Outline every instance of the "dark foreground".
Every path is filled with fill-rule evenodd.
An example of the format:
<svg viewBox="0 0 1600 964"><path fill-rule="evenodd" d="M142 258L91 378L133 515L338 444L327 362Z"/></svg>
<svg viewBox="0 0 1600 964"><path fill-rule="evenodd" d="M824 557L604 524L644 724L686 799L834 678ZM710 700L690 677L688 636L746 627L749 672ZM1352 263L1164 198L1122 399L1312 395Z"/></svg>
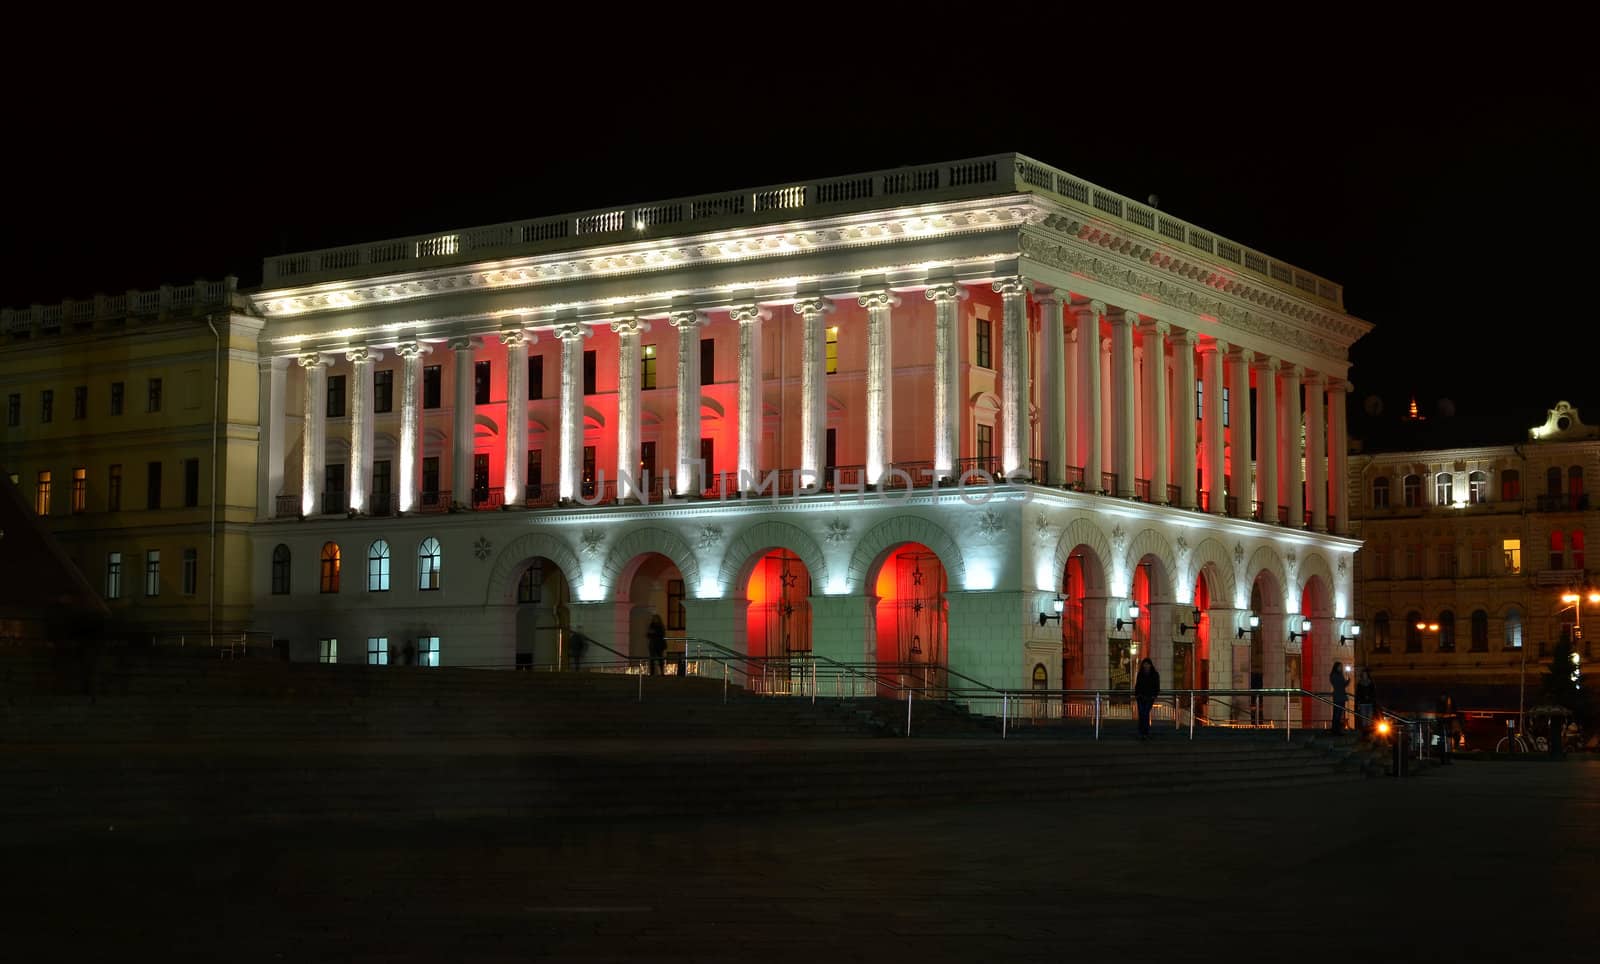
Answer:
<svg viewBox="0 0 1600 964"><path fill-rule="evenodd" d="M1562 764L1460 763L1410 780L1370 779L1313 786L912 810L869 810L621 825L584 821L394 829L284 830L177 843L108 832L75 843L4 848L4 914L8 960L757 961L1091 961L1524 960L1591 955L1600 861L1600 762Z"/></svg>

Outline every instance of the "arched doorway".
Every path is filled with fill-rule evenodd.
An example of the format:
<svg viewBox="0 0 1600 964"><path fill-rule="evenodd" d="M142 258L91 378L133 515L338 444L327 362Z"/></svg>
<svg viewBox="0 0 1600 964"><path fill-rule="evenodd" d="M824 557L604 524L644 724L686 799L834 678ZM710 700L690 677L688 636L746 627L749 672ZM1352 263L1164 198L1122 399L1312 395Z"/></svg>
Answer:
<svg viewBox="0 0 1600 964"><path fill-rule="evenodd" d="M518 668L538 668L543 669L570 668L570 655L565 634L571 631L570 586L567 575L552 561L543 557L535 557L520 565L515 592L516 614L515 622L516 664Z"/></svg>
<svg viewBox="0 0 1600 964"><path fill-rule="evenodd" d="M809 571L799 557L787 550L774 549L757 558L746 583L746 615L747 651L752 658L783 658L811 652L811 583Z"/></svg>
<svg viewBox="0 0 1600 964"><path fill-rule="evenodd" d="M1212 593L1207 571L1203 568L1197 576L1192 595L1193 612L1185 614L1184 624L1190 627L1174 638L1171 681L1165 688L1174 689L1210 689L1210 665L1212 634Z"/></svg>
<svg viewBox="0 0 1600 964"><path fill-rule="evenodd" d="M1243 680L1243 688L1256 689L1282 687L1285 679L1286 641L1285 614L1282 589L1272 574L1263 568L1252 584L1250 598L1250 617L1255 617L1248 629L1249 648L1235 647L1235 682ZM1255 725L1267 725L1283 715L1283 700L1274 702L1258 697L1250 701L1250 722Z"/></svg>
<svg viewBox="0 0 1600 964"><path fill-rule="evenodd" d="M947 586L945 569L937 554L921 543L903 543L887 551L873 581L876 596L874 657L880 674L891 675L902 681L901 685L922 688L942 688L947 655Z"/></svg>
<svg viewBox="0 0 1600 964"><path fill-rule="evenodd" d="M1289 684L1313 693L1327 693L1331 691L1329 676L1332 667L1334 650L1327 636L1331 627L1331 596L1328 586L1320 576L1312 575L1301 590L1301 614L1293 630L1301 634L1297 639L1299 646L1299 672L1288 676L1293 682ZM1331 719L1331 706L1324 701L1307 697L1300 700L1302 725L1328 726ZM1308 623L1309 629L1301 630Z"/></svg>
<svg viewBox="0 0 1600 964"><path fill-rule="evenodd" d="M1107 590L1104 567L1098 555L1087 545L1080 544L1072 549L1063 570L1060 591L1066 600L1061 621L1062 645L1062 678L1067 689L1105 688L1111 672L1111 666L1120 656L1125 658L1128 647L1125 643L1110 644L1106 616Z"/></svg>

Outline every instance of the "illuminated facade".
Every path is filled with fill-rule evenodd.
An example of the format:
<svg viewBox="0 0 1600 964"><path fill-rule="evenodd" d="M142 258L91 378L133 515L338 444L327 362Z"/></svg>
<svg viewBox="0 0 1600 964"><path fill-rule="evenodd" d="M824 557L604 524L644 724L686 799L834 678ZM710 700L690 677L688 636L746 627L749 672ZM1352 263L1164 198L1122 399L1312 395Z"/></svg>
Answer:
<svg viewBox="0 0 1600 964"><path fill-rule="evenodd" d="M1362 540L1357 598L1364 634L1361 647L1380 681L1452 688L1462 684L1498 687L1503 709L1517 705L1515 691L1526 663L1529 686L1536 692L1552 646L1582 627L1579 617L1600 615L1600 605L1583 596L1575 605L1561 598L1589 583L1586 544L1600 532L1585 486L1600 470L1600 429L1583 424L1578 411L1563 400L1518 444L1376 452L1351 456L1349 483L1357 533ZM1585 639L1579 651L1588 656L1593 649Z"/></svg>
<svg viewBox="0 0 1600 964"><path fill-rule="evenodd" d="M257 337L263 324L230 279L0 312L0 395L5 396L6 418L0 425L0 462L80 570L108 602L111 632L131 637L245 632L251 624L250 528L256 519Z"/></svg>
<svg viewBox="0 0 1600 964"><path fill-rule="evenodd" d="M1343 312L1339 286L1016 154L461 230L269 259L255 305L266 321L260 378L262 454L254 562L260 623L304 658L354 660L437 644L444 664L553 663L555 625L573 625L619 651L643 655L643 623L659 612L673 634L705 638L758 656L810 651L849 663L935 663L996 686L1120 686L1130 645L1157 658L1169 684L1242 685L1324 677L1350 616L1352 551L1343 484L1347 349L1369 326ZM1286 639L1302 615L1313 623L1309 638ZM1040 625L1060 593L1065 618ZM1252 610L1262 617L1254 634L1236 635Z"/></svg>

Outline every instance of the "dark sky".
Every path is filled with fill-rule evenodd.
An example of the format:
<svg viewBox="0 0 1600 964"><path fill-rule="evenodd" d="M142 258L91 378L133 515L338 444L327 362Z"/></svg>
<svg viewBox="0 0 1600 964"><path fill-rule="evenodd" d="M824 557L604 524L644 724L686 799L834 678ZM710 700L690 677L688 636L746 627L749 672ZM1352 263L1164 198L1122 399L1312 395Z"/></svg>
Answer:
<svg viewBox="0 0 1600 964"><path fill-rule="evenodd" d="M233 273L254 285L266 254L1015 149L1135 198L1158 193L1162 209L1345 284L1347 309L1378 327L1351 351L1359 403L1376 394L1392 414L1414 393L1426 413L1447 397L1461 416L1541 412L1563 397L1600 415L1594 357L1600 341L1588 295L1600 226L1594 179L1600 152L1599 102L1586 64L1547 48L1539 58L1518 54L1515 37L1468 55L1443 37L1310 53L1116 54L1074 67L1071 44L1046 45L1064 60L1044 73L1024 35L982 58L959 44L941 58L867 57L841 69L836 49L783 40L779 65L733 56L734 38L716 40L717 57L668 58L634 70L623 43L561 63L549 53L440 67L418 61L342 63L312 75L303 49L279 64L210 56L204 64L107 61L94 93L62 92L13 104L4 156L12 189L5 206L0 304L19 305Z"/></svg>

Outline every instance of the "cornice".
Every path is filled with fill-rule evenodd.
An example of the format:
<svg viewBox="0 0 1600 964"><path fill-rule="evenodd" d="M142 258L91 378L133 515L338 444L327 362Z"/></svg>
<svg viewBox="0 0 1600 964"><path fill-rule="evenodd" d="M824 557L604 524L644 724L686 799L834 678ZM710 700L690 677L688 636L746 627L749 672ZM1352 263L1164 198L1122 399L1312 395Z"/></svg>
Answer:
<svg viewBox="0 0 1600 964"><path fill-rule="evenodd" d="M1041 220L1046 214L1044 202L1024 195L942 204L934 210L923 208L883 211L811 222L669 239L656 243L605 246L577 253L514 259L255 293L252 297L257 310L268 319L414 300L456 292L523 288L574 280L643 274L703 265L718 265L784 257L796 254L878 246L909 240L1001 230Z"/></svg>

